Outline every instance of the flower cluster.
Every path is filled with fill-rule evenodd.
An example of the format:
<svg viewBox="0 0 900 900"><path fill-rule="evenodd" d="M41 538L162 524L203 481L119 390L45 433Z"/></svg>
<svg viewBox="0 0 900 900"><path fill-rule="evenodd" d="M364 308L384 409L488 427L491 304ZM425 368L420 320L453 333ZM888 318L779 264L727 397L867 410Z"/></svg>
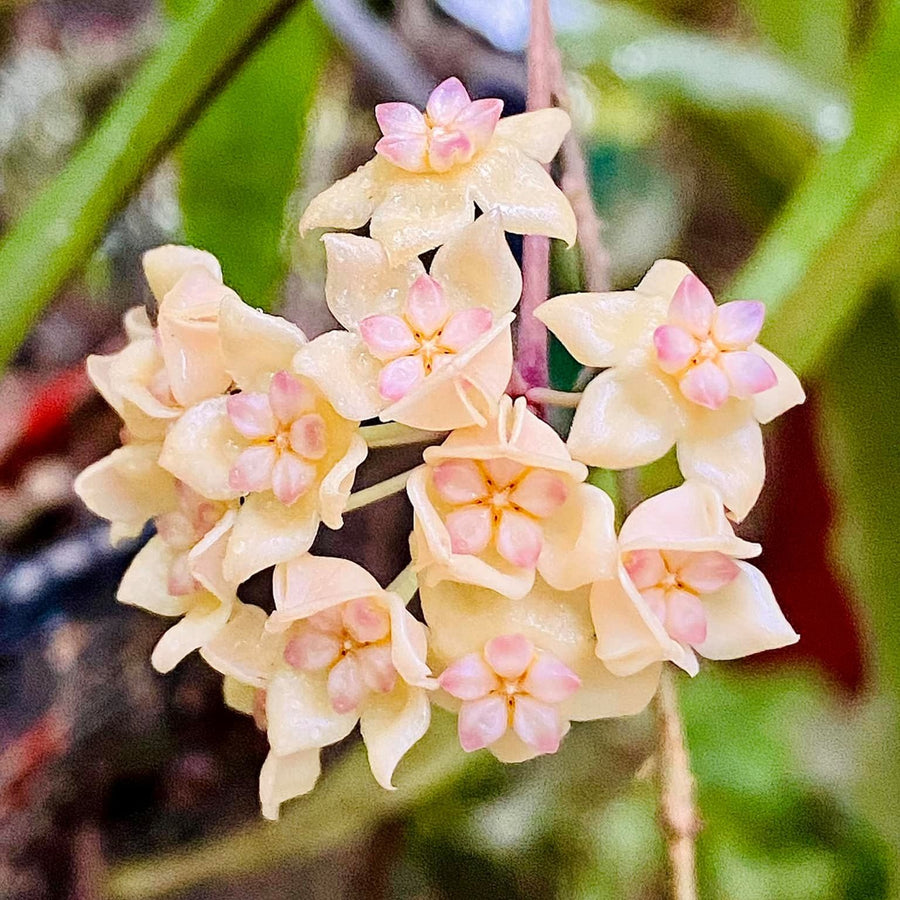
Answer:
<svg viewBox="0 0 900 900"><path fill-rule="evenodd" d="M311 789L319 776L319 751L360 727L374 776L387 789L405 752L427 731L433 703L456 712L463 750L487 748L503 761L519 761L557 750L572 722L638 713L653 696L665 660L696 674L699 655L726 660L796 641L761 573L745 561L761 549L735 536L731 522L750 511L763 481L760 426L804 398L787 366L756 343L765 307L744 300L717 306L706 287L680 262L658 261L634 291L556 297L536 312L582 364L604 369L586 388L567 441L506 390L513 371L511 324L523 283L505 231L575 240L573 211L542 165L553 159L570 123L556 108L501 119L501 100L472 100L452 77L434 89L424 112L393 102L375 109L383 135L370 162L311 201L300 227L369 228L369 236L326 233L326 302L341 327L309 341L294 324L246 305L224 282L217 260L199 249L170 246L147 252L143 265L159 311L154 325L140 308L126 314L127 345L116 354L88 359L90 378L123 420L122 446L80 474L76 487L87 506L110 521L113 541L138 535L151 519L156 529L121 581L119 600L179 620L160 638L151 662L165 672L194 650L224 675L226 702L254 717L271 745L259 780L263 813L275 818L281 803ZM357 468L368 455L364 421L377 418L417 440L432 439L420 466L403 478L413 509L410 566L386 589L353 561L309 554L320 523L340 529ZM675 445L686 482L636 506L616 533L614 502L591 481L589 466L620 468L644 465ZM273 611L239 601L237 589L251 575L272 568ZM418 590L424 623L406 608ZM428 270L417 255L438 246Z"/></svg>

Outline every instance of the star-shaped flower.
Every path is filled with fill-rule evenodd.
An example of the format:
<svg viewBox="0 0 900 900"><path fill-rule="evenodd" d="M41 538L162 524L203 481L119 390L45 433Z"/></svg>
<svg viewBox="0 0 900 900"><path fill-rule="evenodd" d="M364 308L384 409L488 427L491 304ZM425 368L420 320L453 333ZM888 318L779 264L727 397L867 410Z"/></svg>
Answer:
<svg viewBox="0 0 900 900"><path fill-rule="evenodd" d="M617 577L598 581L591 591L591 604L597 635L597 655L616 674L629 675L661 660L671 660L693 675L699 668L696 654L712 659L731 659L795 643L799 638L784 617L763 574L742 560L760 554L760 546L737 538L723 511L721 498L713 488L699 481L687 481L681 486L652 497L635 508L623 524L619 537L619 561Z"/></svg>
<svg viewBox="0 0 900 900"><path fill-rule="evenodd" d="M335 408L345 417L363 420L380 414L382 419L438 432L484 422L496 414L497 405L513 370L510 325L521 291L521 274L508 247L497 213L480 217L437 251L428 275L418 258L393 268L377 241L351 235L325 235L328 269L326 296L330 309L347 331L329 331L302 347L295 358L295 369L316 379Z"/></svg>
<svg viewBox="0 0 900 900"><path fill-rule="evenodd" d="M539 234L560 238L571 244L575 240L576 225L571 206L541 165L551 162L571 124L565 112L551 108L499 119L502 103L495 99L471 101L459 79L451 78L439 84L431 94L424 114L407 103L388 103L376 107L376 117L384 135L377 145L375 158L313 199L300 221L300 232L319 227L355 229L370 221L370 236L382 244L391 263L400 263L441 244L474 220L475 203L484 212L499 210L506 230L523 234Z"/></svg>
<svg viewBox="0 0 900 900"><path fill-rule="evenodd" d="M617 469L641 466L657 460L676 444L679 465L685 477L705 480L717 489L735 520L743 519L756 502L764 480L765 468L760 427L806 398L798 379L785 363L754 341L763 322L764 306L752 301L737 301L717 306L706 287L681 263L663 259L655 264L634 291L556 296L536 309L536 314L582 364L606 369L589 384L576 412L567 444L574 457L589 465Z"/></svg>

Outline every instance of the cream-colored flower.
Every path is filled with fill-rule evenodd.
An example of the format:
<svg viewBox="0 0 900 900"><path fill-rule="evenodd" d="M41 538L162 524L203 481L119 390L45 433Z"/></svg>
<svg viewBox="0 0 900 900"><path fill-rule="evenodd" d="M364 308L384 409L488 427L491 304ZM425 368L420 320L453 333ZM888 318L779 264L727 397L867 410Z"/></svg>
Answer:
<svg viewBox="0 0 900 900"><path fill-rule="evenodd" d="M163 616L181 616L181 620L165 632L154 649L150 662L161 672L169 671L191 652L208 643L228 621L236 600L235 587L223 578L222 567L228 536L234 521L235 509L225 504L203 499L184 484L177 483L175 493L175 505L155 518L157 533L136 556L123 576L117 595L119 601Z"/></svg>
<svg viewBox="0 0 900 900"><path fill-rule="evenodd" d="M510 325L521 291L521 273L507 245L498 214L489 213L464 229L436 252L429 276L417 258L392 268L380 244L366 237L332 234L324 236L328 261L326 296L331 311L347 331L330 331L301 348L295 360L296 370L315 379L334 407L346 418L363 420L376 416L419 428L442 431L485 422L496 414L498 400L508 384L512 368Z"/></svg>
<svg viewBox="0 0 900 900"><path fill-rule="evenodd" d="M383 589L367 571L345 559L305 556L277 566L273 580L276 608L266 623L264 613L246 610L202 653L210 664L239 682L265 691L265 717L271 750L261 777L264 814L275 818L278 803L312 789L318 772L311 758L320 748L344 739L359 721L372 772L383 788L392 789L392 774L405 753L423 736L430 722L429 690L435 686L426 663L426 630L410 613L399 596ZM244 699L244 709L252 708L253 700Z"/></svg>
<svg viewBox="0 0 900 900"><path fill-rule="evenodd" d="M504 395L496 418L483 427L475 426L453 432L441 446L428 448L424 454L426 464L413 472L407 490L416 513L412 541L414 563L424 584L433 584L444 579L479 585L516 600L530 592L537 572L555 589L571 590L613 573L615 564L614 509L608 496L599 488L585 483L587 467L572 460L562 440L553 429L528 411L523 397L514 403Z"/></svg>
<svg viewBox="0 0 900 900"><path fill-rule="evenodd" d="M644 465L662 457L674 444L684 477L705 480L718 490L735 520L741 520L755 504L764 480L765 468L760 427L805 399L801 385L787 365L755 342L765 312L761 303L738 301L717 306L706 288L683 263L663 259L656 262L635 290L601 294L586 293L555 297L537 308L536 314L582 364L607 368L589 384L576 412L568 442L574 457L590 465L618 469Z"/></svg>
<svg viewBox="0 0 900 900"><path fill-rule="evenodd" d="M556 591L539 577L526 597L516 601L483 588L445 581L435 585L422 584L420 591L423 612L428 626L432 668L440 674L436 700L459 713L459 736L466 751L486 747L504 762L519 762L542 753L554 753L571 722L635 714L645 707L657 687L660 665L648 666L629 678L614 676L595 655L594 630L590 615L589 586L572 591Z"/></svg>
<svg viewBox="0 0 900 900"><path fill-rule="evenodd" d="M721 499L715 490L703 482L689 481L643 502L628 517L620 530L618 575L596 582L591 592L591 605L597 636L597 655L615 673L628 676L662 660L671 660L693 675L699 670L696 654L712 659L731 659L792 644L799 638L784 617L763 574L742 560L760 554L760 546L737 538L723 511Z"/></svg>
<svg viewBox="0 0 900 900"><path fill-rule="evenodd" d="M577 228L572 208L542 166L552 160L571 124L568 115L560 109L546 109L499 119L502 102L496 99L471 101L459 79L451 78L441 83L431 94L424 114L404 102L376 106L376 117L384 135L377 145L375 158L313 199L300 221L300 232L319 227L357 229L370 220L370 237L382 244L391 263L398 264L441 244L474 220L475 204L484 212L500 211L504 228L515 233L549 235L573 244Z"/></svg>
<svg viewBox="0 0 900 900"><path fill-rule="evenodd" d="M159 463L206 499L225 501L243 500L236 513L223 564L225 577L235 585L262 569L304 553L312 543L321 520L331 528L339 528L357 467L367 455L367 446L358 433L358 424L339 416L313 380L291 374L291 361L306 339L301 331L288 321L252 309L235 297L223 300L219 315L219 337L228 375L240 391L202 401L188 409L167 432Z"/></svg>
<svg viewBox="0 0 900 900"><path fill-rule="evenodd" d="M191 247L168 245L149 250L143 257L144 271L158 304L158 330L152 326L143 307L135 307L125 314L126 346L114 354L89 356L86 365L89 376L103 397L123 419L129 438L141 440L161 440L170 423L179 416L185 406L222 392L228 388L231 378L225 371L219 346L217 321L219 305L224 296L237 296L222 283L222 274L218 262L211 254Z"/></svg>

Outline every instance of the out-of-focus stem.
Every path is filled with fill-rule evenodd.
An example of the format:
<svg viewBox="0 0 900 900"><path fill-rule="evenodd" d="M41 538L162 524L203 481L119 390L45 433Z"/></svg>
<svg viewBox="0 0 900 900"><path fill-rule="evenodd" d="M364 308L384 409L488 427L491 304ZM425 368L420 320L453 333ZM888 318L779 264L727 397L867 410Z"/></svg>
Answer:
<svg viewBox="0 0 900 900"><path fill-rule="evenodd" d="M446 432L435 432L418 429L397 423L387 423L380 425L364 426L360 428L360 434L370 448L392 447L420 443L424 443L441 439Z"/></svg>
<svg viewBox="0 0 900 900"><path fill-rule="evenodd" d="M417 578L412 563L409 563L385 589L398 595L408 604L418 589L418 585Z"/></svg>
<svg viewBox="0 0 900 900"><path fill-rule="evenodd" d="M367 505L399 492L404 489L409 478L414 470L409 470L364 489L351 493L344 512L349 512Z"/></svg>
<svg viewBox="0 0 900 900"><path fill-rule="evenodd" d="M667 664L663 668L655 705L658 728L658 766L660 793L659 815L666 842L669 867L672 900L697 900L695 857L695 839L699 824L694 798L694 784L679 711L673 668Z"/></svg>
<svg viewBox="0 0 900 900"><path fill-rule="evenodd" d="M533 314L534 309L548 298L549 292L549 237L528 234L523 240L523 288L518 325L516 363L519 380L526 391L530 387L546 387L548 383L548 341L546 327ZM527 109L534 110L550 107L552 98L552 72L554 48L548 0L531 0L531 27L528 51L528 74Z"/></svg>
<svg viewBox="0 0 900 900"><path fill-rule="evenodd" d="M547 388L532 388L527 391L526 396L529 403L542 406L549 405L567 408L576 408L582 397L582 392L571 392L559 391Z"/></svg>

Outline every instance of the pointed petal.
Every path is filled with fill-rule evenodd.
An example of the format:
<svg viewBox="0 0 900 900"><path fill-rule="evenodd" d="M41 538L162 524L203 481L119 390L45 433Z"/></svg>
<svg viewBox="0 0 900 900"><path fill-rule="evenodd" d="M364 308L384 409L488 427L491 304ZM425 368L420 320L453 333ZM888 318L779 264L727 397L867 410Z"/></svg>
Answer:
<svg viewBox="0 0 900 900"><path fill-rule="evenodd" d="M695 595L687 591L679 590L667 591L666 598L665 626L670 636L679 643L694 646L698 645L706 639L707 631L707 621L702 601Z"/></svg>
<svg viewBox="0 0 900 900"><path fill-rule="evenodd" d="M263 688L277 667L283 663L283 641L279 635L272 635L265 631L266 614L260 607L236 601L234 613L229 621L201 650L201 656L212 668L230 678L255 688Z"/></svg>
<svg viewBox="0 0 900 900"><path fill-rule="evenodd" d="M353 429L344 454L334 465L322 480L319 490L319 510L323 523L330 528L337 529L342 526L342 515L347 503L355 478L357 468L365 459L368 453L368 447L365 441L359 434L358 430Z"/></svg>
<svg viewBox="0 0 900 900"><path fill-rule="evenodd" d="M272 444L251 445L242 451L229 471L228 483L230 488L241 494L246 494L271 489L274 470L278 456L276 449Z"/></svg>
<svg viewBox="0 0 900 900"><path fill-rule="evenodd" d="M150 612L166 616L182 615L192 606L193 596L172 596L168 588L169 574L175 553L158 536L154 536L136 555L123 576L116 595L119 602L140 607Z"/></svg>
<svg viewBox="0 0 900 900"><path fill-rule="evenodd" d="M568 447L575 458L590 465L616 469L645 465L665 455L675 442L683 428L684 415L680 404L666 384L651 374L639 371L624 372L611 369L597 376L588 386L577 409L568 440Z"/></svg>
<svg viewBox="0 0 900 900"><path fill-rule="evenodd" d="M299 228L301 235L313 228L325 227L347 229L357 229L367 222L376 206L380 179L388 165L376 157L316 196L308 205L299 223Z"/></svg>
<svg viewBox="0 0 900 900"><path fill-rule="evenodd" d="M471 103L470 96L460 80L454 76L446 79L436 86L431 93L426 104L426 112L434 124L447 125Z"/></svg>
<svg viewBox="0 0 900 900"><path fill-rule="evenodd" d="M522 685L524 691L543 703L556 704L568 699L580 688L581 680L575 672L551 654L541 653L530 667Z"/></svg>
<svg viewBox="0 0 900 900"><path fill-rule="evenodd" d="M740 570L734 560L720 552L714 551L692 553L686 552L667 553L670 563L674 563L681 582L699 593L709 593L718 590L728 584L738 576Z"/></svg>
<svg viewBox="0 0 900 900"><path fill-rule="evenodd" d="M354 655L348 655L337 662L329 671L327 677L327 691L333 709L340 714L348 714L358 711L368 690L364 682L360 664Z"/></svg>
<svg viewBox="0 0 900 900"><path fill-rule="evenodd" d="M676 289L671 301L668 312L668 319L671 324L679 326L695 337L702 340L709 335L716 311L716 304L709 290L697 276L692 273L685 276Z"/></svg>
<svg viewBox="0 0 900 900"><path fill-rule="evenodd" d="M729 381L731 395L740 398L746 398L774 388L777 383L777 377L769 364L760 356L755 353L747 351L732 351L721 354L719 362Z"/></svg>
<svg viewBox="0 0 900 900"><path fill-rule="evenodd" d="M551 515L565 503L569 493L565 480L556 474L544 469L531 469L510 494L510 501L538 518L545 518Z"/></svg>
<svg viewBox="0 0 900 900"><path fill-rule="evenodd" d="M426 662L427 650L427 631L425 625L419 621L407 610L404 601L396 594L387 591L384 596L389 610L391 621L391 658L394 667L403 680L413 686L434 689L437 685Z"/></svg>
<svg viewBox="0 0 900 900"><path fill-rule="evenodd" d="M228 416L233 426L244 436L250 438L260 438L272 436L275 431L275 420L266 393L247 391L228 396L226 402Z"/></svg>
<svg viewBox="0 0 900 900"><path fill-rule="evenodd" d="M486 747L498 740L506 732L508 725L508 712L505 698L494 694L475 700L463 702L458 714L458 733L462 749L469 752Z"/></svg>
<svg viewBox="0 0 900 900"><path fill-rule="evenodd" d="M758 301L732 301L717 307L713 318L712 335L717 344L723 349L732 350L744 350L756 339L763 325L766 309L764 304Z"/></svg>
<svg viewBox="0 0 900 900"><path fill-rule="evenodd" d="M193 606L181 620L165 632L156 645L151 655L151 663L156 670L163 673L169 672L189 654L214 638L228 620L231 610L231 603L221 603L210 594L199 595Z"/></svg>
<svg viewBox="0 0 900 900"><path fill-rule="evenodd" d="M431 709L427 693L420 688L410 687L401 683L389 694L372 696L366 703L360 718L360 729L367 750L370 767L377 782L387 790L393 789L392 780L393 774L399 762L410 748L427 732L431 717Z"/></svg>
<svg viewBox="0 0 900 900"><path fill-rule="evenodd" d="M476 152L486 147L494 133L504 106L503 101L495 98L486 98L472 102L457 115L453 122L453 127L463 132L471 142Z"/></svg>
<svg viewBox="0 0 900 900"><path fill-rule="evenodd" d="M637 589L642 590L659 584L667 574L665 562L660 552L653 549L631 551L623 555L623 563L628 574Z"/></svg>
<svg viewBox="0 0 900 900"><path fill-rule="evenodd" d="M380 103L375 106L375 116L383 135L396 134L427 134L428 128L423 113L410 103L396 102Z"/></svg>
<svg viewBox="0 0 900 900"><path fill-rule="evenodd" d="M682 394L690 401L711 410L717 410L721 408L728 398L730 389L729 378L712 360L707 360L690 368L679 380L679 386Z"/></svg>
<svg viewBox="0 0 900 900"><path fill-rule="evenodd" d="M517 695L513 719L513 727L516 733L524 742L543 754L554 753L558 750L563 731L558 712L555 707L539 701L528 696Z"/></svg>
<svg viewBox="0 0 900 900"><path fill-rule="evenodd" d="M493 317L489 309L476 307L455 313L443 328L440 339L441 346L455 352L459 352L467 348L490 330L493 324Z"/></svg>
<svg viewBox="0 0 900 900"><path fill-rule="evenodd" d="M499 687L500 683L495 673L485 661L482 653L472 653L454 662L444 670L438 679L439 686L452 696L462 700L473 700L483 697Z"/></svg>
<svg viewBox="0 0 900 900"><path fill-rule="evenodd" d="M695 338L679 326L671 325L660 325L653 333L653 339L657 360L661 369L670 374L674 374L684 369L698 352L699 346Z"/></svg>
<svg viewBox="0 0 900 900"><path fill-rule="evenodd" d="M270 751L260 771L259 782L259 794L262 814L266 819L275 820L279 818L280 804L311 791L317 782L320 772L320 756L318 748L281 756Z"/></svg>
<svg viewBox="0 0 900 900"><path fill-rule="evenodd" d="M735 521L741 521L752 508L760 493L765 478L765 462L760 427L741 401L731 401L732 409L725 408L696 417L678 444L677 455L679 466L686 478L695 478L706 482L716 488Z"/></svg>
<svg viewBox="0 0 900 900"><path fill-rule="evenodd" d="M272 490L276 498L286 506L291 506L312 488L317 477L317 468L288 450L279 454L271 471L271 482Z"/></svg>
<svg viewBox="0 0 900 900"><path fill-rule="evenodd" d="M495 130L496 137L514 144L530 157L544 164L549 164L556 155L562 142L572 126L570 118L566 111L556 108L547 108L510 116L500 119Z"/></svg>
<svg viewBox="0 0 900 900"><path fill-rule="evenodd" d="M210 253L190 246L169 244L157 247L145 252L142 257L142 264L145 276L153 294L158 303L171 290L187 270L197 266L205 268L212 277L222 283L222 272L218 260Z"/></svg>
<svg viewBox="0 0 900 900"><path fill-rule="evenodd" d="M469 169L471 196L483 212L496 209L501 213L505 230L521 234L539 234L564 240L570 246L574 243L577 227L572 209L568 201L541 164L530 158L512 144L493 144L472 163Z"/></svg>
<svg viewBox="0 0 900 900"><path fill-rule="evenodd" d="M408 324L400 316L388 315L373 315L362 319L359 324L360 334L370 353L379 360L387 361L415 352L419 346Z"/></svg>
<svg viewBox="0 0 900 900"><path fill-rule="evenodd" d="M425 370L421 355L404 356L387 363L381 371L378 378L378 386L380 395L389 402L395 402L401 400L417 387L425 379Z"/></svg>
<svg viewBox="0 0 900 900"><path fill-rule="evenodd" d="M268 390L268 398L272 412L278 421L286 425L291 423L300 416L315 409L316 395L311 385L298 379L287 371L279 370L272 377Z"/></svg>
<svg viewBox="0 0 900 900"><path fill-rule="evenodd" d="M805 402L805 394L802 386L796 375L782 360L760 345L754 344L750 349L768 363L776 375L777 384L770 389L754 396L751 401L754 417L762 424L766 424L792 407Z"/></svg>
<svg viewBox="0 0 900 900"><path fill-rule="evenodd" d="M758 569L744 562L737 562L742 574L721 590L704 598L708 625L706 640L695 648L702 656L712 659L733 659L795 643L800 637L786 620L765 577Z"/></svg>
<svg viewBox="0 0 900 900"><path fill-rule="evenodd" d="M421 275L410 287L406 301L406 317L411 326L424 337L432 337L446 322L450 312L441 285L433 278L427 275ZM414 349L417 344L414 340Z"/></svg>
<svg viewBox="0 0 900 900"><path fill-rule="evenodd" d="M484 658L494 671L502 678L510 680L517 680L522 677L534 658L535 652L534 644L524 636L520 634L506 634L493 638L487 642L484 649Z"/></svg>

